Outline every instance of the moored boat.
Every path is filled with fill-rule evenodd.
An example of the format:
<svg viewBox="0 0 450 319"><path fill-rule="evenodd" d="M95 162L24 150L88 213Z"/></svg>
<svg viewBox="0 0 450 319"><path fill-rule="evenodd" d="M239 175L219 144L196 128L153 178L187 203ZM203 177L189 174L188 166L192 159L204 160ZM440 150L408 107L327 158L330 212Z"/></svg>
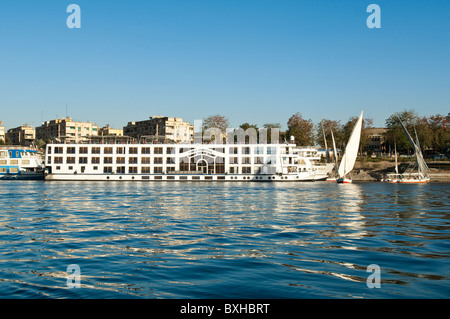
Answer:
<svg viewBox="0 0 450 319"><path fill-rule="evenodd" d="M38 150L30 147L6 146L2 146L0 149L0 180L44 180L44 165L43 156L39 154Z"/></svg>

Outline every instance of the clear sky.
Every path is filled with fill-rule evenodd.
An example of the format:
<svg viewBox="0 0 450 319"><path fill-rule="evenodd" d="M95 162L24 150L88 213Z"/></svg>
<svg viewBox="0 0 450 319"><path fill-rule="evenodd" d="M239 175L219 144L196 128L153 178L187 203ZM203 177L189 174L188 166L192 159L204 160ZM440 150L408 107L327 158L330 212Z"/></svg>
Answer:
<svg viewBox="0 0 450 319"><path fill-rule="evenodd" d="M365 116L374 119L374 126L383 126L386 118L398 111L413 109L420 115L447 114L450 110L450 0L370 0L148 0L144 1L56 0L0 0L0 119L8 129L26 123L38 127L42 121L64 116L68 115L75 119L120 128L132 121L144 120L153 115L181 117L192 122L218 113L227 116L233 128L245 122L259 124L279 122L284 129L290 116L297 112L317 123L323 118L345 121L365 110ZM366 7L373 2L381 7L381 29L368 29ZM69 29L66 24L68 6L73 3L81 7L81 29Z"/></svg>

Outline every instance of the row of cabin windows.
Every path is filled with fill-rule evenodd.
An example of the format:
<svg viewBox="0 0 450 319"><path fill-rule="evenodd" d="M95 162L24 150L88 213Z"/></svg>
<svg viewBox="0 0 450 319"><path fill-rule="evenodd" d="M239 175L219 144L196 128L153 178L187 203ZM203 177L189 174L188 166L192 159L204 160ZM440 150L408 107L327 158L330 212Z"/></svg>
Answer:
<svg viewBox="0 0 450 319"><path fill-rule="evenodd" d="M126 154L126 150L128 149L128 154L151 154L151 147L116 147L115 154ZM267 147L267 152L265 153L265 147L255 147L253 153L256 154L276 154L276 147ZM153 147L153 154L164 154L164 148L162 147ZM101 147L91 147L90 154L101 154ZM113 154L114 147L103 147L103 154ZM79 147L78 154L89 154L89 148L87 147ZM241 147L241 151L240 154L251 154L251 147ZM54 147L54 154L64 154L64 147ZM66 154L76 154L76 147L66 147ZM229 147L229 154L239 154L239 147ZM172 147L166 147L165 154L175 154L176 149ZM224 148L213 148L212 150L224 153ZM180 149L180 153L194 149L195 148L182 149L184 148ZM48 146L48 154L52 154L52 147Z"/></svg>
<svg viewBox="0 0 450 319"><path fill-rule="evenodd" d="M138 172L141 174L152 174L150 173L159 174L163 174L163 167L159 166L160 167L140 167L140 173L139 171L139 167L134 166L128 167L128 169L124 166L114 168L111 166L104 166L103 169L103 173L108 174L114 174L112 173L121 174L138 174ZM238 167L230 167L229 172L232 174L251 174L251 167L242 167L240 171ZM170 172L175 171L175 167L167 167L165 172ZM219 168L217 173L224 173L223 169ZM254 172L256 174L260 173L260 169L255 169ZM72 170L75 168L69 165L68 170ZM55 170L60 170L61 168L60 166L56 166ZM98 170L98 166L94 166L92 170ZM82 172L84 172L84 167L82 167Z"/></svg>
<svg viewBox="0 0 450 319"><path fill-rule="evenodd" d="M138 164L138 157L129 157L128 160L124 157L116 157L115 162L117 164ZM113 157L91 157L91 164L99 164L103 161L103 164L113 164ZM270 158L266 159L263 157L255 157L253 164L276 164L276 158ZM78 157L78 164L89 164L89 158L87 157ZM156 157L152 160L154 164L163 164L165 159L162 157ZM66 157L66 164L76 164L76 157L72 157L68 156L70 157ZM140 163L141 164L151 164L151 157L142 157ZM251 157L242 157L240 163L243 164L251 164ZM62 164L65 158L56 156L54 159L54 164ZM230 164L239 164L239 157L232 157L228 160ZM175 158L171 157L167 157L165 160L165 164L175 164ZM52 157L48 156L47 160L47 164L52 164ZM217 163L223 163L223 159L219 157L219 160L216 160ZM188 161L185 157L184 162Z"/></svg>
<svg viewBox="0 0 450 319"><path fill-rule="evenodd" d="M129 157L128 160L124 157L117 157L115 162L118 164L138 164L138 157ZM54 164L63 164L65 158L56 156L58 157L54 157ZM76 157L66 157L66 164L76 164ZM78 157L78 164L88 164L88 157ZM103 157L103 164L113 164L113 157ZM151 164L151 157L142 157L140 164ZM101 158L99 157L91 157L91 164L101 164ZM153 161L154 164L164 164L164 159L161 157L155 157ZM165 164L175 164L175 158L170 157L165 158ZM47 164L52 164L52 157L49 156L47 159Z"/></svg>

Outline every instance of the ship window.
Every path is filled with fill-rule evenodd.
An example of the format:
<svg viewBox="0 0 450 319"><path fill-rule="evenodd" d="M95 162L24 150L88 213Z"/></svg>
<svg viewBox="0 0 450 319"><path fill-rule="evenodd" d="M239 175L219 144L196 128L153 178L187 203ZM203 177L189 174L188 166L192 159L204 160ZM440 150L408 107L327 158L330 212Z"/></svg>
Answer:
<svg viewBox="0 0 450 319"><path fill-rule="evenodd" d="M104 154L112 154L113 152L113 148L111 147L105 147L104 150Z"/></svg>
<svg viewBox="0 0 450 319"><path fill-rule="evenodd" d="M51 158L50 155L47 159L47 164L51 164L52 160L51 162Z"/></svg>
<svg viewBox="0 0 450 319"><path fill-rule="evenodd" d="M106 166L108 167L104 167L104 173L112 173L112 167Z"/></svg>
<svg viewBox="0 0 450 319"><path fill-rule="evenodd" d="M92 157L91 162L93 164L100 164L100 157Z"/></svg>
<svg viewBox="0 0 450 319"><path fill-rule="evenodd" d="M136 147L130 147L129 150L129 154L138 154L138 148Z"/></svg>
<svg viewBox="0 0 450 319"><path fill-rule="evenodd" d="M73 166L69 166L68 169L69 170L73 170Z"/></svg>
<svg viewBox="0 0 450 319"><path fill-rule="evenodd" d="M55 155L57 153L58 154L62 154L63 152L63 147L55 147Z"/></svg>
<svg viewBox="0 0 450 319"><path fill-rule="evenodd" d="M242 167L242 173L245 174L250 174L251 172L251 167Z"/></svg>
<svg viewBox="0 0 450 319"><path fill-rule="evenodd" d="M74 164L75 162L75 157L67 157L66 162L68 164Z"/></svg>
<svg viewBox="0 0 450 319"><path fill-rule="evenodd" d="M138 158L136 157L130 157L129 160L129 164L137 164L138 162Z"/></svg>
<svg viewBox="0 0 450 319"><path fill-rule="evenodd" d="M100 154L100 147L92 147L91 153L94 154Z"/></svg>
<svg viewBox="0 0 450 319"><path fill-rule="evenodd" d="M132 174L136 174L137 172L137 167L129 167L129 173Z"/></svg>
<svg viewBox="0 0 450 319"><path fill-rule="evenodd" d="M154 173L162 173L162 167L154 167Z"/></svg>
<svg viewBox="0 0 450 319"><path fill-rule="evenodd" d="M163 158L161 157L155 157L154 160L154 164L162 164L163 162Z"/></svg>
<svg viewBox="0 0 450 319"><path fill-rule="evenodd" d="M119 154L125 154L125 148L123 147L117 147L116 149L116 153Z"/></svg>
<svg viewBox="0 0 450 319"><path fill-rule="evenodd" d="M67 150L67 154L75 154L75 147L68 147Z"/></svg>
<svg viewBox="0 0 450 319"><path fill-rule="evenodd" d="M63 162L63 157L55 157L55 164L62 164Z"/></svg>
<svg viewBox="0 0 450 319"><path fill-rule="evenodd" d="M163 154L163 148L161 147L155 147L154 150L154 154Z"/></svg>
<svg viewBox="0 0 450 319"><path fill-rule="evenodd" d="M79 160L79 164L87 164L88 162L88 158L86 157L80 157Z"/></svg>
<svg viewBox="0 0 450 319"><path fill-rule="evenodd" d="M250 164L250 157L244 157L243 160L243 162L241 163L246 164Z"/></svg>
<svg viewBox="0 0 450 319"><path fill-rule="evenodd" d="M56 170L60 170L62 168L60 166L56 166Z"/></svg>
<svg viewBox="0 0 450 319"><path fill-rule="evenodd" d="M141 153L144 154L150 154L150 147L144 147L141 149Z"/></svg>
<svg viewBox="0 0 450 319"><path fill-rule="evenodd" d="M175 148L173 147L167 147L166 150L166 154L175 154Z"/></svg>
<svg viewBox="0 0 450 319"><path fill-rule="evenodd" d="M141 167L141 173L144 174L150 174L150 167Z"/></svg>
<svg viewBox="0 0 450 319"><path fill-rule="evenodd" d="M51 154L52 147L50 145L47 149L47 153L50 154ZM1 156L5 156L3 153L5 152L2 152Z"/></svg>
<svg viewBox="0 0 450 319"><path fill-rule="evenodd" d="M112 164L113 160L112 157L104 157L104 164Z"/></svg>
<svg viewBox="0 0 450 319"><path fill-rule="evenodd" d="M116 164L125 164L125 157L117 157L116 160Z"/></svg>
<svg viewBox="0 0 450 319"><path fill-rule="evenodd" d="M6 173L7 171L7 169L5 168L0 168L0 173Z"/></svg>
<svg viewBox="0 0 450 319"><path fill-rule="evenodd" d="M150 157L142 157L141 160L141 164L150 164Z"/></svg>
<svg viewBox="0 0 450 319"><path fill-rule="evenodd" d="M88 148L86 147L80 147L79 152L81 154L87 154L88 152Z"/></svg>
<svg viewBox="0 0 450 319"><path fill-rule="evenodd" d="M125 166L119 166L118 168L117 166L116 172L119 174L124 174L126 171Z"/></svg>
<svg viewBox="0 0 450 319"><path fill-rule="evenodd" d="M167 158L166 159L166 164L175 164L175 158L169 157Z"/></svg>

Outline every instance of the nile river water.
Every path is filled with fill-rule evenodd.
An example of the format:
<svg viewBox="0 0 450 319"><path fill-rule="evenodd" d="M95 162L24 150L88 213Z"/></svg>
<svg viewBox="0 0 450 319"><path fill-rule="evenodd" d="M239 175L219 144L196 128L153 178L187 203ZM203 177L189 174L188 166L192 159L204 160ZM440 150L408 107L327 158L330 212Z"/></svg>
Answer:
<svg viewBox="0 0 450 319"><path fill-rule="evenodd" d="M450 233L449 184L408 185L376 183L356 183L344 186L328 182L292 183L100 182L1 181L0 186L0 298L209 298L448 298L450 294ZM368 272L368 265L378 265L380 272ZM68 272L68 265L77 265L79 273ZM379 289L367 283L376 283L379 277Z"/></svg>

